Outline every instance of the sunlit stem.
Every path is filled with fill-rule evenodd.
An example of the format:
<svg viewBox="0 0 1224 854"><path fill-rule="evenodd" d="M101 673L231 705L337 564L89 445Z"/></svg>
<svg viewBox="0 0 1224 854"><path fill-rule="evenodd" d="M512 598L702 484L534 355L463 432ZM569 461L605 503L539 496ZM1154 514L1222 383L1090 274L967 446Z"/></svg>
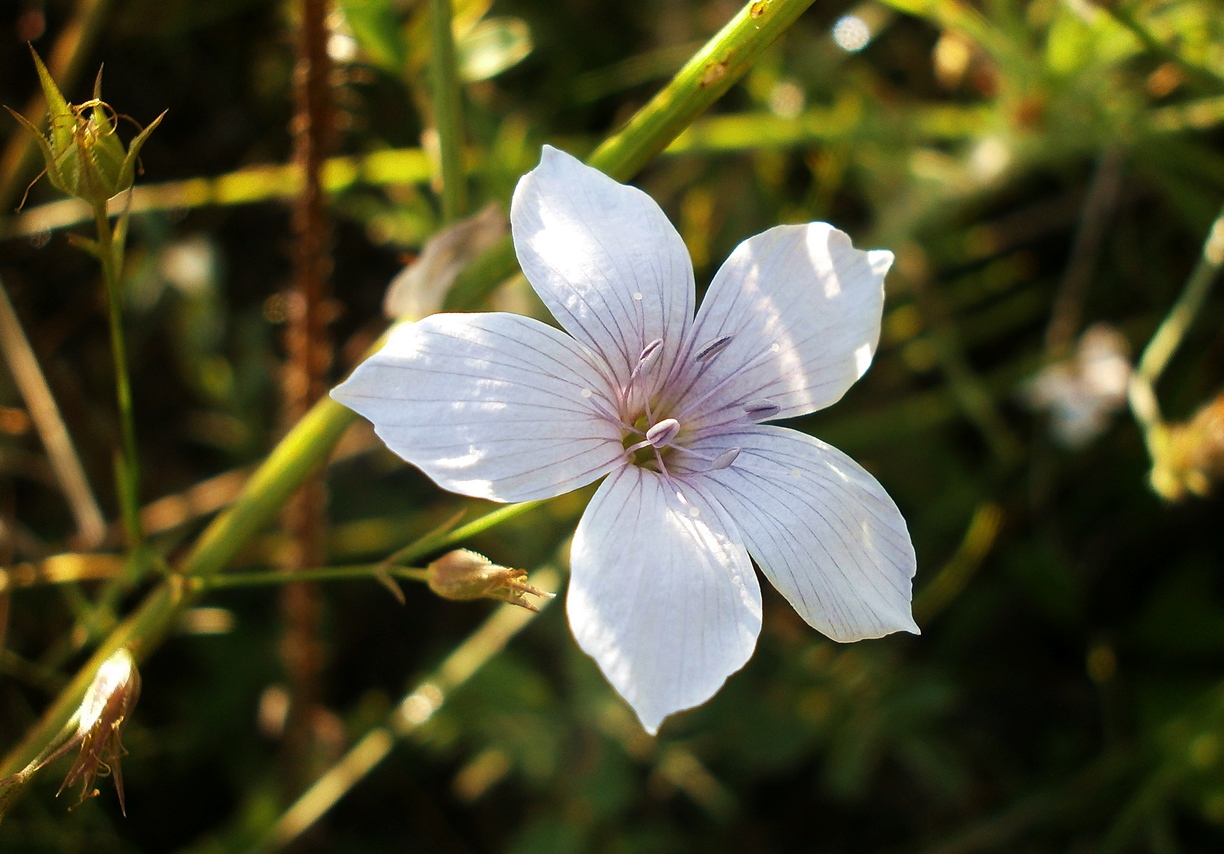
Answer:
<svg viewBox="0 0 1224 854"><path fill-rule="evenodd" d="M1148 449L1152 452L1164 425L1154 387L1201 309L1224 260L1224 208L1222 208L1210 227L1197 264L1188 279L1182 293L1169 311L1144 350L1130 381L1129 400L1134 417L1142 429Z"/></svg>
<svg viewBox="0 0 1224 854"><path fill-rule="evenodd" d="M392 566L388 567L383 564L364 564L295 570L292 581L319 581L375 580L382 576L424 582L428 580L427 570L423 568ZM283 584L287 582L286 573L280 570L270 570L238 573L226 573L193 580L192 587L196 590L203 591L239 587L262 586Z"/></svg>
<svg viewBox="0 0 1224 854"><path fill-rule="evenodd" d="M406 546L383 561L380 566L385 567L389 575L394 575L401 564L414 561L428 554L455 545L487 531L498 525L516 518L544 503L540 501L531 501L501 507L453 530L439 532L427 535Z"/></svg>
<svg viewBox="0 0 1224 854"><path fill-rule="evenodd" d="M595 150L586 162L618 181L627 181L639 172L654 156L661 152L747 72L759 56L812 4L814 0L772 0L772 2L746 2L728 24L705 44L666 85L620 129ZM507 237L459 278L447 299L447 309L473 309L497 286L518 268L512 244Z"/></svg>
<svg viewBox="0 0 1224 854"><path fill-rule="evenodd" d="M475 632L450 653L434 672L408 692L382 725L372 728L334 765L328 770L280 816L270 830L250 851L255 852L277 851L287 847L326 813L389 754L398 739L409 735L433 716L453 691L464 683L507 645L512 638L535 618L537 612L511 607L498 608ZM533 583L550 592L556 588L560 578L551 566L543 566L532 574ZM540 603L540 611L548 606L550 598Z"/></svg>
<svg viewBox="0 0 1224 854"><path fill-rule="evenodd" d="M107 297L111 344L116 386L117 403L120 422L122 449L117 456L116 467L118 500L129 547L135 550L143 541L139 512L139 469L130 378L128 370L127 353L122 314L122 296L120 280L123 257L123 241L122 232L125 218L122 214L119 225L113 232L105 202L96 200L93 205L98 238L98 257L101 264Z"/></svg>
<svg viewBox="0 0 1224 854"><path fill-rule="evenodd" d="M436 129L438 136L442 184L441 196L443 220L449 224L464 215L466 206L466 191L462 159L462 102L452 25L452 0L430 0L430 67Z"/></svg>

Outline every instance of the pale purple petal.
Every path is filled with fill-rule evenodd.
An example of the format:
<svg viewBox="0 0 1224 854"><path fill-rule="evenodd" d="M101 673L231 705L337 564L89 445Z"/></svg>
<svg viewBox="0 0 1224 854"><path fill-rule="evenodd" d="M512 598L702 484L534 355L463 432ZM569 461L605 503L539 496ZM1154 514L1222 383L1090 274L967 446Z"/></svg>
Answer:
<svg viewBox="0 0 1224 854"><path fill-rule="evenodd" d="M852 248L848 235L824 223L774 227L741 243L717 273L704 298L692 330L690 349L695 353L726 336L731 338L715 358L692 362L680 387L686 391L677 418L691 430L727 421L744 402L767 401L777 405L776 419L806 414L834 403L868 368L878 342L883 300L883 278L894 257L884 250L865 252Z"/></svg>
<svg viewBox="0 0 1224 854"><path fill-rule="evenodd" d="M676 484L657 473L629 465L612 473L600 487L577 527L571 553L572 574L567 601L568 618L579 645L596 660L606 677L636 712L644 727L653 734L667 715L700 704L712 696L729 676L743 666L752 654L761 623L760 589L745 551L728 533L734 527L699 488L683 484L684 497L678 497Z"/></svg>
<svg viewBox="0 0 1224 854"><path fill-rule="evenodd" d="M702 443L707 454L728 446L741 449L731 466L696 477L734 520L746 546L762 571L807 622L834 640L845 642L882 636L898 630L919 633L911 615L911 582L916 566L914 550L903 517L883 488L870 474L839 450L795 430L767 425L750 427Z"/></svg>
<svg viewBox="0 0 1224 854"><path fill-rule="evenodd" d="M625 461L619 428L598 413L596 403L610 407L608 386L570 337L535 320L512 314L438 314L397 328L384 348L357 368L349 379L332 391L332 397L371 420L386 445L449 491L496 501L513 502L554 497L589 483Z"/></svg>
<svg viewBox="0 0 1224 854"><path fill-rule="evenodd" d="M692 317L695 300L691 260L684 242L656 203L642 191L619 183L561 151L545 145L540 165L519 180L511 204L511 225L516 252L525 275L558 322L580 342L602 355L623 385L648 344L661 339L664 347L655 375L665 377L678 357Z"/></svg>

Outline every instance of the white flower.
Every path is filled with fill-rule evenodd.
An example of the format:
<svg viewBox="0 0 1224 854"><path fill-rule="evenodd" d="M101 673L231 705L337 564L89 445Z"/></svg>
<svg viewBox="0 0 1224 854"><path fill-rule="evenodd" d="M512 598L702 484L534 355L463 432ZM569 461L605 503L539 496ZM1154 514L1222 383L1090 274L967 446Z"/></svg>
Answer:
<svg viewBox="0 0 1224 854"><path fill-rule="evenodd" d="M845 234L824 223L775 227L742 243L715 276L696 316L693 267L679 235L652 199L547 146L539 166L520 180L511 205L512 233L521 269L565 333L530 318L505 313L441 314L398 328L382 351L365 362L332 396L370 419L388 446L447 490L496 501L515 502L556 496L605 477L576 529L566 610L575 636L652 734L668 714L703 703L751 657L761 624L761 593L748 555L807 622L838 642L877 637L899 630L918 632L909 610L915 558L904 520L877 480L839 451L798 431L762 423L811 413L835 402L867 370L877 344L889 251L856 251Z"/></svg>
<svg viewBox="0 0 1224 854"><path fill-rule="evenodd" d="M1028 380L1021 388L1022 399L1033 409L1050 411L1050 431L1060 444L1071 449L1082 449L1107 429L1113 415L1125 405L1132 370L1129 359L1129 345L1125 337L1115 328L1105 323L1097 323L1085 331L1079 340L1075 353L1070 358L1048 365Z"/></svg>

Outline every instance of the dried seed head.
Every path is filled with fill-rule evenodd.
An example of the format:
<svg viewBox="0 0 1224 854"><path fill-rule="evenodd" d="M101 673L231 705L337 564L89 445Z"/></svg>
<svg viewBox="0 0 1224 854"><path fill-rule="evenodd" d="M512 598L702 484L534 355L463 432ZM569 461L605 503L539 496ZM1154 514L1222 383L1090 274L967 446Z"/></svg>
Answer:
<svg viewBox="0 0 1224 854"><path fill-rule="evenodd" d="M121 728L137 701L140 690L140 677L131 653L125 648L120 648L101 665L77 713L77 732L69 744L78 743L81 748L59 791L79 782L83 785L78 805L98 793L93 784L97 777L109 775L113 778L123 814L126 815L120 758L127 754L121 743Z"/></svg>
<svg viewBox="0 0 1224 854"><path fill-rule="evenodd" d="M470 550L460 549L447 554L427 566L429 587L438 595L451 600L464 601L487 598L514 604L532 611L538 611L537 607L525 599L527 594L552 599L553 594L534 588L525 582L527 574L525 570L508 568L493 563L483 556Z"/></svg>
<svg viewBox="0 0 1224 854"><path fill-rule="evenodd" d="M1170 424L1160 432L1154 445L1154 462L1151 478L1153 488L1168 500L1182 500L1190 494L1206 497L1211 491L1213 484L1224 479L1224 391L1201 408L1190 421L1179 424Z"/></svg>

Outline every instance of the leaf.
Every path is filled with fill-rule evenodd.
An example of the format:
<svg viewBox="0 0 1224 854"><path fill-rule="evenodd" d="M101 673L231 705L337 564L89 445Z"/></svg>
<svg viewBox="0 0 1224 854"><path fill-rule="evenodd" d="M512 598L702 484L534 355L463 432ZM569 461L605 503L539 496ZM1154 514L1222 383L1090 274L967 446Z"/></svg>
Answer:
<svg viewBox="0 0 1224 854"><path fill-rule="evenodd" d="M406 62L406 45L402 35L399 17L391 0L340 0L339 5L353 33L354 37L369 60L382 70L397 76L401 74Z"/></svg>
<svg viewBox="0 0 1224 854"><path fill-rule="evenodd" d="M529 55L534 47L529 27L522 19L515 17L494 17L479 22L469 31L457 39L456 48L460 74L465 82L474 82L489 79L516 65Z"/></svg>

